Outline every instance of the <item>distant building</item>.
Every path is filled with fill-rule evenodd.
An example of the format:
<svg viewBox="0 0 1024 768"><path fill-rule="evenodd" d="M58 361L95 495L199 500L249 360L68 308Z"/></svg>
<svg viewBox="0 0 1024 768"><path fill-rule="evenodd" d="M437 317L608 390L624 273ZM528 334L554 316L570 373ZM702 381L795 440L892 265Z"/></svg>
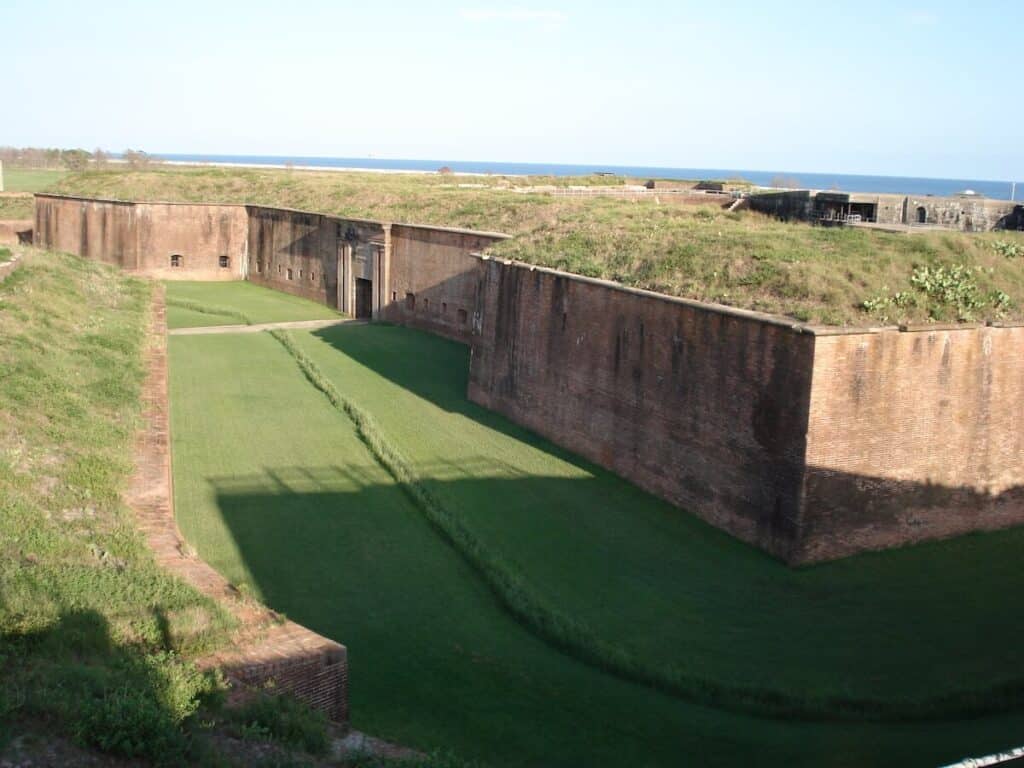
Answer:
<svg viewBox="0 0 1024 768"><path fill-rule="evenodd" d="M1016 202L989 199L971 190L949 197L895 195L803 190L754 193L750 198L750 208L786 220L802 220L824 225L836 225L865 222L894 225L931 226L964 231L987 231L999 229L1024 229L1024 206Z"/></svg>

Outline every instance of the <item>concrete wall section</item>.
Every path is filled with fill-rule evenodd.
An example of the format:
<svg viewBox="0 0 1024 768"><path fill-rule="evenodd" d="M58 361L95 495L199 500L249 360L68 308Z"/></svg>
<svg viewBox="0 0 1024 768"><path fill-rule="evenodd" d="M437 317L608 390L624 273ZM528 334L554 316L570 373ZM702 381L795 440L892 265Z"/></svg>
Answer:
<svg viewBox="0 0 1024 768"><path fill-rule="evenodd" d="M1016 204L1008 201L991 200L978 196L961 195L953 197L921 197L909 196L907 202L907 224L923 223L967 231L990 231L996 229L1016 229L1014 211ZM922 209L925 213L925 221L921 222L919 216Z"/></svg>
<svg viewBox="0 0 1024 768"><path fill-rule="evenodd" d="M478 276L479 260L470 255L484 250L494 242L505 239L504 235L432 227L392 224L390 232L388 291L382 319L469 343L471 334L471 320L478 307Z"/></svg>
<svg viewBox="0 0 1024 768"><path fill-rule="evenodd" d="M803 560L825 559L927 539L943 538L969 531L1002 528L1024 521L1024 328L980 328L824 336L816 338L808 439Z"/></svg>
<svg viewBox="0 0 1024 768"><path fill-rule="evenodd" d="M813 205L810 192L806 190L789 191L752 194L749 198L750 209L787 221L793 219L800 220L806 220L810 218Z"/></svg>
<svg viewBox="0 0 1024 768"><path fill-rule="evenodd" d="M788 560L798 548L805 439L815 337L751 314L703 306L546 270L483 260L479 271L483 310L475 322L469 385L469 399L497 411L743 539Z"/></svg>

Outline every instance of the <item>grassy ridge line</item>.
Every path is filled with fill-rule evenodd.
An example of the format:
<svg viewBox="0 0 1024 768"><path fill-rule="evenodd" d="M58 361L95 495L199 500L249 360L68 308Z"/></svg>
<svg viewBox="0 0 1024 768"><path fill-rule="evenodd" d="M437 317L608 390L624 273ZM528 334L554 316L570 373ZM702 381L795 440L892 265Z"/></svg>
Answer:
<svg viewBox="0 0 1024 768"><path fill-rule="evenodd" d="M166 298L166 305L186 309L200 313L205 314L229 317L239 320L241 324L249 325L253 324L252 320L244 314L228 307L222 307L211 305L206 305L192 301L180 299Z"/></svg>
<svg viewBox="0 0 1024 768"><path fill-rule="evenodd" d="M984 691L964 691L941 697L897 700L833 697L812 697L696 677L678 666L662 666L650 662L626 648L601 639L583 623L553 607L529 589L513 568L487 549L465 525L424 486L404 456L385 439L373 417L340 393L311 360L297 348L286 331L270 332L293 357L308 380L353 421L361 439L431 523L480 574L505 608L537 636L578 660L632 682L637 682L699 704L761 716L798 718L808 720L924 720L953 716L972 716L1018 706L1024 685L1018 681Z"/></svg>
<svg viewBox="0 0 1024 768"><path fill-rule="evenodd" d="M170 574L156 562L122 496L133 469L132 452L137 436L146 371L144 353L151 310L151 286L108 266L66 255L28 250L23 267L0 285L0 622L0 753L11 735L38 726L47 734L55 730L83 745L131 758L187 762L193 746L191 732L199 704L220 686L215 674L200 671L191 660L226 643L236 622L216 602Z"/></svg>

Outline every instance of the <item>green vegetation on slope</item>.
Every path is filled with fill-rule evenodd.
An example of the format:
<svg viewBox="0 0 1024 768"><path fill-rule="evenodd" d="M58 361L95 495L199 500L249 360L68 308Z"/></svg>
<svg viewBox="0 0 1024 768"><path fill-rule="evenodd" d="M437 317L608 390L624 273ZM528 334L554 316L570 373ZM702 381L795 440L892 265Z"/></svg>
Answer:
<svg viewBox="0 0 1024 768"><path fill-rule="evenodd" d="M994 246L1000 240L1024 246L1020 233L966 234L949 232L903 235L857 229L815 228L803 223L782 223L752 212L727 212L711 205L685 205L667 195L641 201L606 197L559 197L536 192L515 192L512 186L533 184L535 179L498 177L475 177L471 185L447 175L350 173L216 168L165 168L143 171L90 171L68 175L56 188L66 193L120 198L259 203L366 218L458 226L506 232L517 236L494 247L496 255L691 298L788 315L803 321L855 325L934 320L977 320L1024 317L1024 259L1008 258ZM919 267L964 268L978 300L969 308L946 295L925 297L916 289L912 278Z"/></svg>
<svg viewBox="0 0 1024 768"><path fill-rule="evenodd" d="M351 657L353 724L363 730L420 748L445 747L501 765L676 765L687 759L702 765L839 765L934 764L1012 744L1024 715L922 725L815 724L754 719L689 704L581 664L527 630L499 603L477 572L434 529L361 441L352 422L304 377L284 348L268 335L172 337L171 362L176 504L182 528L203 556L229 577L294 618L347 644ZM412 463L417 475L482 538L489 535L478 518L488 516L501 533L486 544L516 568L531 585L617 641L616 626L630 622L664 649L680 638L663 636L661 626L683 611L699 642L681 644L675 658L699 664L702 652L720 669L734 635L762 622L761 639L784 629L768 610L760 610L741 627L671 602L679 597L671 582L688 580L691 592L707 592L706 603L746 588L767 596L782 567L640 494L626 484L574 461L491 414L479 413L450 393L465 384L465 349L401 329L367 327L366 344L379 356L375 362L343 343L329 354L346 360L336 369L327 359L327 344L298 332L291 336L346 395L363 406ZM650 596L633 615L619 618L625 600L636 595L627 573L625 599L603 589L609 575L591 573L586 547L598 545L602 571L637 569L640 557L662 554L649 540L659 535L697 561L689 566L679 558L635 575ZM774 590L776 600L828 602L828 594L802 594L790 580ZM798 639L802 652L813 659L819 642L813 632ZM857 603L856 584L849 585L832 610ZM535 573L534 553L545 549L552 563ZM744 669L756 671L755 648L746 643ZM434 431L437 441L408 442L409 433ZM624 505L621 517L599 498L605 495ZM602 545L591 528L613 526ZM565 535L569 521L581 530L581 538ZM593 520L579 510L598 503ZM546 583L550 574L577 584ZM377 409L386 398L394 419ZM392 431L396 420L407 421L405 432Z"/></svg>
<svg viewBox="0 0 1024 768"><path fill-rule="evenodd" d="M166 285L168 328L196 327L235 324L247 324L340 318L339 313L327 307L305 299L243 281L220 282L168 281Z"/></svg>
<svg viewBox="0 0 1024 768"><path fill-rule="evenodd" d="M4 167L3 173L4 187L4 192L28 192L32 193L48 191L69 173L65 170L20 168L10 167L9 165Z"/></svg>
<svg viewBox="0 0 1024 768"><path fill-rule="evenodd" d="M182 729L214 682L182 659L220 643L232 621L211 601L161 571L152 560L120 499L132 466L132 451L143 372L142 357L151 287L107 267L69 257L31 252L24 266L0 285L0 679L0 747L16 721L42 718L78 742L114 753L174 761L184 759L190 743Z"/></svg>
<svg viewBox="0 0 1024 768"><path fill-rule="evenodd" d="M31 220L34 216L34 202L32 197L17 195L19 196L0 196L0 220Z"/></svg>

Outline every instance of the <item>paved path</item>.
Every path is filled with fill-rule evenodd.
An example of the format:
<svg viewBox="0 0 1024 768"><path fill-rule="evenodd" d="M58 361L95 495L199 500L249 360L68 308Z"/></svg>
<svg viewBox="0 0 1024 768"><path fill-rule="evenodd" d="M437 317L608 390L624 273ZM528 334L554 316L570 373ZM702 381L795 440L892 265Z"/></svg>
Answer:
<svg viewBox="0 0 1024 768"><path fill-rule="evenodd" d="M245 325L225 325L181 328L170 330L168 335L199 335L229 333L253 333L276 329L319 329L344 324L365 324L366 321L359 321L348 319L328 319L322 320L294 321Z"/></svg>

